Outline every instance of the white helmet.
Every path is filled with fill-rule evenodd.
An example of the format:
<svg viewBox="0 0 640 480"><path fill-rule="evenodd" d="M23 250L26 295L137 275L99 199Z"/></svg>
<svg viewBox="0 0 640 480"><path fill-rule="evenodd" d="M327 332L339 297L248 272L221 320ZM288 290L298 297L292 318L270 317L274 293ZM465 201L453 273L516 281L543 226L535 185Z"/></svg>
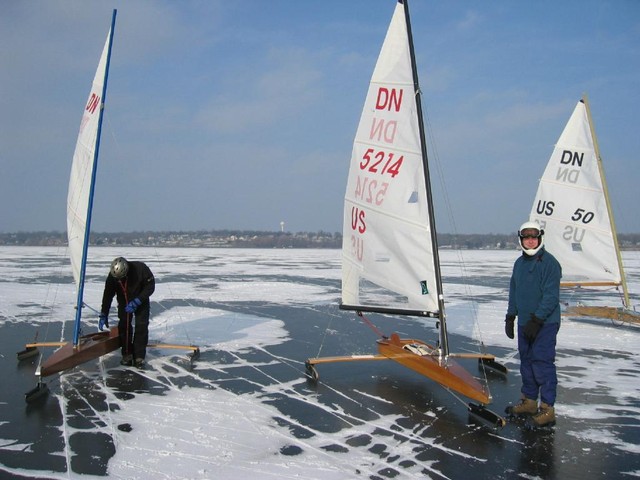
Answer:
<svg viewBox="0 0 640 480"><path fill-rule="evenodd" d="M128 263L126 259L122 257L117 257L112 261L110 269L110 273L114 278L118 279L122 279L127 275L128 269Z"/></svg>
<svg viewBox="0 0 640 480"><path fill-rule="evenodd" d="M521 248L526 255L530 256L534 256L543 247L544 239L544 230L540 228L538 223L529 221L522 224L518 232L519 241ZM532 237L540 239L536 248L530 249L526 249L523 244L523 239L528 237Z"/></svg>

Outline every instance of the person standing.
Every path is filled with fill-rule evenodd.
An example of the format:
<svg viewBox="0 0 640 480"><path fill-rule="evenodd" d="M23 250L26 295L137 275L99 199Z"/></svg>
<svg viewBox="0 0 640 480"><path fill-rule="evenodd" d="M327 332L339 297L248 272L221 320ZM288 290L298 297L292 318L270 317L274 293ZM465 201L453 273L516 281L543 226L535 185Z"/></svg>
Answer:
<svg viewBox="0 0 640 480"><path fill-rule="evenodd" d="M520 370L522 379L521 398L518 404L506 407L506 414L516 416L531 416L529 422L532 427L551 426L555 424L555 406L557 389L557 376L555 362L557 334L559 330L561 316L559 299L560 293L561 266L555 257L544 249L544 232L536 222L526 222L520 228L518 233L522 254L514 263L510 284L507 313L505 319L505 333L512 340L515 336L515 319L518 318L518 347L520 359Z"/></svg>
<svg viewBox="0 0 640 480"><path fill-rule="evenodd" d="M99 321L99 330L102 331L104 327L109 328L108 317L114 295L116 296L119 321L118 325L122 356L121 364L142 367L146 356L146 349L148 342L148 330L150 314L150 303L149 299L155 289L155 280L152 272L145 263L138 261L128 261L122 257L116 257L111 264L109 274L106 278Z"/></svg>

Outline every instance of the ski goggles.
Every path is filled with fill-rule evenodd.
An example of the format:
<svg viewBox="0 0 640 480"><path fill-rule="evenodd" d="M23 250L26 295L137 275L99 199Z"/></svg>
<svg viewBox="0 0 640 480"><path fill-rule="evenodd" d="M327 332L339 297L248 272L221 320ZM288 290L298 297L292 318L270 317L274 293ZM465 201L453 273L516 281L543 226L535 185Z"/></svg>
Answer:
<svg viewBox="0 0 640 480"><path fill-rule="evenodd" d="M542 235L542 231L535 229L525 229L520 232L519 233L519 237L522 239L534 238L537 239L541 237Z"/></svg>

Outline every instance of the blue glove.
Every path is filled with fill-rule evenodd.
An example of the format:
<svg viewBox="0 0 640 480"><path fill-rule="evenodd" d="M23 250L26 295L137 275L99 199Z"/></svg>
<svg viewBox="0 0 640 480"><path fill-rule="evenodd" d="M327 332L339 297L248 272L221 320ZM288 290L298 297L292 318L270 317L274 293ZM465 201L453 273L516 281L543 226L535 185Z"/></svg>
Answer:
<svg viewBox="0 0 640 480"><path fill-rule="evenodd" d="M142 302L139 298L135 298L135 299L128 303L126 307L125 306L125 311L128 313L134 313L139 306L140 306Z"/></svg>
<svg viewBox="0 0 640 480"><path fill-rule="evenodd" d="M100 331L103 331L106 326L107 330L109 328L108 317L108 316L104 314L100 314L99 318L99 322L98 327Z"/></svg>

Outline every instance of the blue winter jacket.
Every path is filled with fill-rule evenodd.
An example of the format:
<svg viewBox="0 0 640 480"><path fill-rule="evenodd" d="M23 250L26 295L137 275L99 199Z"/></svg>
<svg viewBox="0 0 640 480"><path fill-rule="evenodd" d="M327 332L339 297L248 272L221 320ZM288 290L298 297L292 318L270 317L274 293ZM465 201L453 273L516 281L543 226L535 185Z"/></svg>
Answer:
<svg viewBox="0 0 640 480"><path fill-rule="evenodd" d="M518 325L525 325L530 319L532 313L546 323L559 323L561 317L559 300L560 288L560 280L562 275L561 266L555 257L542 247L534 256L529 256L524 253L515 261L510 283L509 297L507 315L518 316Z"/></svg>

